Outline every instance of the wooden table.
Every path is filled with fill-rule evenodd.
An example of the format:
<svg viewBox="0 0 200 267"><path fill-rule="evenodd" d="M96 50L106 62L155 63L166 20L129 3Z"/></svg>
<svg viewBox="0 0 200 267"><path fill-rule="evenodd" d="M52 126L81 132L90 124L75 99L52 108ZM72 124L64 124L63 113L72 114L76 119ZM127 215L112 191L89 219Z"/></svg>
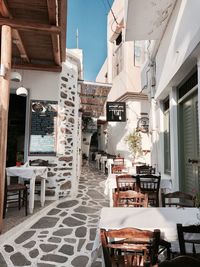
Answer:
<svg viewBox="0 0 200 267"><path fill-rule="evenodd" d="M47 177L47 172L48 168L47 167L39 166L22 166L18 167L16 166L12 166L14 167L10 167L6 168L7 176L7 183L10 184L10 176L17 176L21 179L26 179L30 180L30 186L29 205L29 212L33 214L34 204L35 184L36 177L39 176L41 177L41 193L40 198L41 202L41 206L44 206L45 200L45 181Z"/></svg>

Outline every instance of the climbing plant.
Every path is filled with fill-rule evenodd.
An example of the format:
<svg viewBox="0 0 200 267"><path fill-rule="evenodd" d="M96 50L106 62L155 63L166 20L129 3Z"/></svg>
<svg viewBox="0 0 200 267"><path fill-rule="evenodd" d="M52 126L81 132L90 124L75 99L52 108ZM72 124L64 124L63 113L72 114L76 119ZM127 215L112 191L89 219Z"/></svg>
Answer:
<svg viewBox="0 0 200 267"><path fill-rule="evenodd" d="M125 139L125 141L128 145L130 151L134 158L138 156L141 156L142 154L142 138L140 132L139 132L135 130L132 131L134 132L129 133L129 134Z"/></svg>

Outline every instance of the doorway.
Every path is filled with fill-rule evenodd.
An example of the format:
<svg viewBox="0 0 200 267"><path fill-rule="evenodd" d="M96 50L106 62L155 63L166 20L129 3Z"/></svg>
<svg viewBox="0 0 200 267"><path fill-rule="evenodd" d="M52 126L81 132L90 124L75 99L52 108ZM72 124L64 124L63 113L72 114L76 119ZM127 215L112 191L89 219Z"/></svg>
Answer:
<svg viewBox="0 0 200 267"><path fill-rule="evenodd" d="M180 189L191 194L195 191L199 191L200 187L200 180L199 176L200 172L199 153L199 139L198 116L198 102L197 89L186 98L179 104L180 110L180 152L181 158L180 156L181 161L180 166L181 166L180 171L181 176L180 177Z"/></svg>
<svg viewBox="0 0 200 267"><path fill-rule="evenodd" d="M7 167L11 166L15 166L17 161L23 163L24 161L24 152L25 132L26 110L26 97L19 96L15 94L10 94L9 110L8 119L8 127L7 148L7 156L6 165Z"/></svg>

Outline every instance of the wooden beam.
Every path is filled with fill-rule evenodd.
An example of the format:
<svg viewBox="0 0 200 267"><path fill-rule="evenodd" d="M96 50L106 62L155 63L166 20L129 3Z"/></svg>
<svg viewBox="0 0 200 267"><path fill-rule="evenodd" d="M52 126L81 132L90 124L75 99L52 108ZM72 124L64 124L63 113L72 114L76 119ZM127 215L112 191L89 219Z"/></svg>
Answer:
<svg viewBox="0 0 200 267"><path fill-rule="evenodd" d="M61 32L61 28L58 26L54 26L47 24L34 23L30 23L30 22L18 19L14 19L0 18L0 25L7 25L15 29L26 31L30 31L43 32L43 34L52 34L50 33L56 34L60 34Z"/></svg>
<svg viewBox="0 0 200 267"><path fill-rule="evenodd" d="M66 31L67 19L66 13L67 15L67 1L65 0L58 0L59 13L60 15L59 22L59 26L60 24L62 34L61 35L61 40L60 44L61 50L61 60L63 63L66 59Z"/></svg>
<svg viewBox="0 0 200 267"><path fill-rule="evenodd" d="M2 26L1 35L1 64L5 66L6 71L6 75L4 77L0 76L0 85L1 83L0 90L0 145L0 232L2 231L3 221L3 213L4 197L5 175L6 162L7 144L7 139L8 117L9 104L10 88L10 82L11 60L12 39L11 34L11 27L7 26L8 25L4 25Z"/></svg>
<svg viewBox="0 0 200 267"><path fill-rule="evenodd" d="M58 24L56 20L56 15L57 9L56 0L47 0L48 11L49 17L49 21L51 25L58 25Z"/></svg>
<svg viewBox="0 0 200 267"><path fill-rule="evenodd" d="M23 42L19 33L16 29L14 29L12 30L13 44L14 42L17 47L19 51L22 61L29 63L30 61L29 57L28 56L25 48Z"/></svg>
<svg viewBox="0 0 200 267"><path fill-rule="evenodd" d="M13 28L12 33L13 41L17 47L21 56L22 54L23 56L22 60L26 62L30 62L30 61L27 54L26 50L24 46L20 35L18 31L14 29ZM3 17L12 19L13 17L8 8L7 4L5 0L0 0L0 12Z"/></svg>
<svg viewBox="0 0 200 267"><path fill-rule="evenodd" d="M47 0L48 11L49 17L49 21L51 25L58 25L58 21L56 19L56 15L58 10L57 4L55 0ZM51 34L52 43L53 49L54 59L56 64L59 65L61 64L60 53L60 44L59 35L55 35Z"/></svg>
<svg viewBox="0 0 200 267"><path fill-rule="evenodd" d="M61 72L62 69L61 66L52 65L44 64L29 64L23 63L23 65L19 64L16 64L15 62L15 68L18 69L34 70L41 71L59 72Z"/></svg>

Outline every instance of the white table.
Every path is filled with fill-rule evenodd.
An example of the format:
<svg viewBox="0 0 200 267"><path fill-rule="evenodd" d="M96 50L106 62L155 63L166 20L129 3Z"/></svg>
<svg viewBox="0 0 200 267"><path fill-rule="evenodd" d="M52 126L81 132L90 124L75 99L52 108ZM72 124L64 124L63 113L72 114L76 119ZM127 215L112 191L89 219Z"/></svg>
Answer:
<svg viewBox="0 0 200 267"><path fill-rule="evenodd" d="M172 246L172 251L179 251L179 246L176 225L178 223L185 225L195 224L200 223L200 221L197 217L197 214L199 214L199 209L195 208L178 208L174 207L156 208L132 208L116 207L114 208L102 208L100 217L99 228L111 229L118 229L127 227L131 227L138 228L144 230L149 230L160 229L162 238L163 238L167 241L171 242ZM95 250L100 244L99 235L97 235L95 242ZM192 246L190 249L192 250Z"/></svg>
<svg viewBox="0 0 200 267"><path fill-rule="evenodd" d="M105 186L104 193L105 195L109 195L110 203L110 207L114 206L113 205L113 193L115 188L117 188L116 179L117 174L110 173L108 176L108 177L105 182ZM162 190L166 190L171 191L172 189L172 180L170 179L165 178L160 180L160 189ZM127 172L127 174L136 175L136 174L131 172Z"/></svg>
<svg viewBox="0 0 200 267"><path fill-rule="evenodd" d="M41 196L40 194L41 202L41 206L44 206L45 200L45 181L47 177L47 172L48 168L47 167L39 166L19 166L21 167L13 166L15 167L10 167L6 168L7 175L7 179L8 185L10 182L10 176L17 176L22 179L26 179L30 180L30 186L29 205L29 212L33 214L34 204L35 184L36 177L39 176L41 179Z"/></svg>
<svg viewBox="0 0 200 267"><path fill-rule="evenodd" d="M107 165L105 165L107 161L107 156L101 156L100 160L101 166L101 170L104 174L105 172L105 166Z"/></svg>
<svg viewBox="0 0 200 267"><path fill-rule="evenodd" d="M100 162L101 154L96 154L95 158L96 164L97 169L100 169Z"/></svg>

